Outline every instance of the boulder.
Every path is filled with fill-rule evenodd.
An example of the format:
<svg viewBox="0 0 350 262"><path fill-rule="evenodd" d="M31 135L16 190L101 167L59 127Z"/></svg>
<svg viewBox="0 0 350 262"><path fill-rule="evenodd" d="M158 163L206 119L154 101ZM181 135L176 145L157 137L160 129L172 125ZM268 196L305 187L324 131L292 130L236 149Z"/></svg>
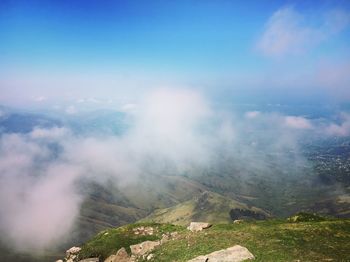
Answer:
<svg viewBox="0 0 350 262"><path fill-rule="evenodd" d="M244 261L250 259L254 259L254 257L252 253L250 253L248 249L239 245L235 245L235 246L225 249L213 252L207 255L201 256L199 256L193 259L188 261L189 262L237 262Z"/></svg>
<svg viewBox="0 0 350 262"><path fill-rule="evenodd" d="M76 247L74 246L72 247L66 251L66 256L65 261L67 262L71 262L76 261L78 253L79 253L81 249L80 247Z"/></svg>
<svg viewBox="0 0 350 262"><path fill-rule="evenodd" d="M191 222L189 226L188 225L187 229L193 232L203 231L201 230L211 227L211 224L202 222Z"/></svg>
<svg viewBox="0 0 350 262"><path fill-rule="evenodd" d="M146 241L139 244L131 245L130 247L132 255L138 256L142 256L148 253L154 249L156 247L160 245L160 241Z"/></svg>
<svg viewBox="0 0 350 262"><path fill-rule="evenodd" d="M80 247L76 247L74 246L72 247L66 251L66 257L70 257L71 255L75 255L80 252L81 248Z"/></svg>
<svg viewBox="0 0 350 262"><path fill-rule="evenodd" d="M105 258L104 262L131 262L135 260L131 258L127 252L124 247L120 249L119 249L116 254L114 254L110 256L106 259Z"/></svg>

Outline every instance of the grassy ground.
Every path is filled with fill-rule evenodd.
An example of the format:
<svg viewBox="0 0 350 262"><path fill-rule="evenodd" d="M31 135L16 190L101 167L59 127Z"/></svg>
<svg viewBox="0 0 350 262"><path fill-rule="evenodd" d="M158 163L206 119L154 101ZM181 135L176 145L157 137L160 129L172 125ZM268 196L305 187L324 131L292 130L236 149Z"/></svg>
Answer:
<svg viewBox="0 0 350 262"><path fill-rule="evenodd" d="M82 246L82 249L79 254L79 259L82 259L92 257L99 257L101 261L102 261L109 256L116 253L120 248L125 247L128 253L130 253L130 249L129 246L143 242L149 240L160 240L163 234L167 232L175 232L173 231L182 232L185 230L183 227L167 224L145 223L138 223L136 224L132 224L117 228L105 230L96 235L96 236ZM149 226L154 228L154 234L145 236L141 235L135 235L132 229L142 226Z"/></svg>
<svg viewBox="0 0 350 262"><path fill-rule="evenodd" d="M350 221L339 220L335 221L288 223L281 221L273 220L275 221L248 222L240 224L215 225L209 229L199 233L183 233L179 239L165 244L155 252L155 261L185 261L199 255L203 255L211 252L238 244L247 247L254 255L257 261L294 261L299 259L301 261L350 261Z"/></svg>
<svg viewBox="0 0 350 262"><path fill-rule="evenodd" d="M154 256L153 261L186 261L199 255L207 254L211 252L238 244L247 247L254 255L258 261L350 261L350 220L331 220L315 222L307 222L291 223L284 220L267 220L269 221L246 222L239 224L221 224L215 225L208 229L198 233L194 233L187 231L184 227L165 224L142 224L152 226L157 228L155 236L137 236L132 233L132 228L139 226L140 224L135 224L102 232L83 246L81 257L97 256L104 258L111 254L115 253L119 248L124 247L128 248L132 244L139 243L146 240L153 240L161 238L162 233L175 231L179 232L177 239L168 242L162 245L153 252Z"/></svg>

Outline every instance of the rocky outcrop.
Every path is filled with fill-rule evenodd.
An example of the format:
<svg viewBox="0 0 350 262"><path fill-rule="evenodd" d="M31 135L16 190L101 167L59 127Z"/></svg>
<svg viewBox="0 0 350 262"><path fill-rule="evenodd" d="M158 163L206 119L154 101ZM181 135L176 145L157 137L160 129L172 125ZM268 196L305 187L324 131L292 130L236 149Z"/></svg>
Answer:
<svg viewBox="0 0 350 262"><path fill-rule="evenodd" d="M130 257L125 248L123 247L124 248L119 249L116 254L114 254L110 256L106 259L105 258L104 262L131 262L135 261L134 258Z"/></svg>
<svg viewBox="0 0 350 262"><path fill-rule="evenodd" d="M250 253L248 249L239 245L235 245L235 246L225 249L213 252L207 255L201 256L199 256L193 259L188 261L189 262L237 262L244 261L250 259L254 259L254 257L252 253Z"/></svg>
<svg viewBox="0 0 350 262"><path fill-rule="evenodd" d="M135 235L153 235L154 233L154 228L152 227L146 227L142 226L140 227L134 228L133 231Z"/></svg>
<svg viewBox="0 0 350 262"><path fill-rule="evenodd" d="M80 247L76 247L74 246L72 247L66 251L66 256L65 261L68 262L72 262L76 261L77 256L81 249Z"/></svg>
<svg viewBox="0 0 350 262"><path fill-rule="evenodd" d="M189 226L188 225L187 229L193 232L203 231L201 230L211 227L211 224L210 223L198 222L191 222Z"/></svg>
<svg viewBox="0 0 350 262"><path fill-rule="evenodd" d="M162 234L162 239L155 241L145 241L141 243L130 246L131 254L130 256L124 247L119 249L116 253L109 256L104 262L134 262L139 259L148 260L152 260L155 255L150 253L157 247L171 240L173 240L178 236L178 232L167 232ZM66 256L63 260L55 261L58 262L77 262L99 262L99 258L89 258L82 260L78 261L78 256L81 249L80 247L73 247L66 251ZM145 236L148 235L152 235L157 231L152 227L146 227L141 226L132 230L135 235L141 235ZM107 231L104 235L108 234Z"/></svg>
<svg viewBox="0 0 350 262"><path fill-rule="evenodd" d="M130 247L132 255L137 256L137 257L142 256L152 251L153 249L161 244L160 241L147 241L140 243L141 244L131 245Z"/></svg>

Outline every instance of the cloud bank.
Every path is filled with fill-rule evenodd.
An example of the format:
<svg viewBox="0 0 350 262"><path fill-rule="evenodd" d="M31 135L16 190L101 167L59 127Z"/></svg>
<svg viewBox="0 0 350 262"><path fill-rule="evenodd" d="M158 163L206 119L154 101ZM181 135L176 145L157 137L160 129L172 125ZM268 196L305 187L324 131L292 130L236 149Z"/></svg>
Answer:
<svg viewBox="0 0 350 262"><path fill-rule="evenodd" d="M279 57L292 54L300 54L310 48L315 46L337 34L349 26L350 22L350 12L339 9L335 9L328 11L320 18L320 22L317 24L312 23L311 18L304 14L299 12L293 6L287 6L276 11L269 19L265 26L265 30L257 43L257 49L264 55L274 57Z"/></svg>

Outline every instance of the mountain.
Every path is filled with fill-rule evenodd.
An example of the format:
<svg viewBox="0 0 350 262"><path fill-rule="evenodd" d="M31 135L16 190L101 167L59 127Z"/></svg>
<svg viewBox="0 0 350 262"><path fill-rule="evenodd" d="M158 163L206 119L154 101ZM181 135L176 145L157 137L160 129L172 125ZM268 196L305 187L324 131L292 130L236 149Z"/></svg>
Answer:
<svg viewBox="0 0 350 262"><path fill-rule="evenodd" d="M245 204L220 195L216 193L206 191L197 196L192 199L171 207L163 209L158 209L140 221L150 221L160 223L169 223L177 225L187 225L192 221L214 222L218 223L231 222L236 219L265 219L271 217L271 215L259 208L253 207L249 207Z"/></svg>

